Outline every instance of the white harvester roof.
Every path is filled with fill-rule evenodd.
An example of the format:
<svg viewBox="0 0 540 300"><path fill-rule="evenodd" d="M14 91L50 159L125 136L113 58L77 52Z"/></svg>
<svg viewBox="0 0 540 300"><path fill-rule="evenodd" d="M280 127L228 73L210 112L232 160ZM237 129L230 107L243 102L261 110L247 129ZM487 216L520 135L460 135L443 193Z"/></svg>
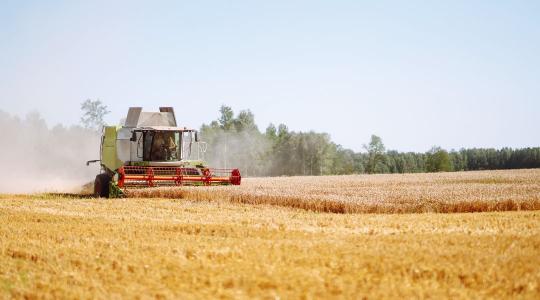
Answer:
<svg viewBox="0 0 540 300"><path fill-rule="evenodd" d="M125 127L130 127L134 128L147 127L157 126L162 127L177 127L177 124L173 107L160 107L158 112L142 112L142 107L129 107L128 113L125 124Z"/></svg>

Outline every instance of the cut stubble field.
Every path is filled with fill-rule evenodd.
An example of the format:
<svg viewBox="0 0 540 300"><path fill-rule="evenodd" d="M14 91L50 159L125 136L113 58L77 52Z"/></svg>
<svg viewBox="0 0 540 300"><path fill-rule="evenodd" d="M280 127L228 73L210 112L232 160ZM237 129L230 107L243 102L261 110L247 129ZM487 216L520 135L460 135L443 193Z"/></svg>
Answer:
<svg viewBox="0 0 540 300"><path fill-rule="evenodd" d="M540 195L540 170L522 170L436 174L267 178L246 179L241 187L191 188L165 188L131 191L132 198L107 200L56 195L5 195L0 197L0 293L3 297L51 298L340 298L385 297L509 298L514 297L537 299L540 295L540 219L538 203Z"/></svg>

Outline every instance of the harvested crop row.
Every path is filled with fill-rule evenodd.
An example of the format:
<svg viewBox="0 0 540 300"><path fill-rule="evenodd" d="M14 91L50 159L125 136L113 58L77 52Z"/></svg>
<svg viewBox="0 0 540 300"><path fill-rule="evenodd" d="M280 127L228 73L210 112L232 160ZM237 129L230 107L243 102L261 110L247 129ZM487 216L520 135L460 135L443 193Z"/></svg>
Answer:
<svg viewBox="0 0 540 300"><path fill-rule="evenodd" d="M196 187L168 187L127 190L127 196L137 198L163 198L186 199L196 201L219 201L234 203L272 205L321 212L344 213L420 213L427 212L450 213L499 211L540 210L540 170L507 170L503 171L491 171L419 174L364 175L307 177L246 178L241 186L211 187L206 188Z"/></svg>

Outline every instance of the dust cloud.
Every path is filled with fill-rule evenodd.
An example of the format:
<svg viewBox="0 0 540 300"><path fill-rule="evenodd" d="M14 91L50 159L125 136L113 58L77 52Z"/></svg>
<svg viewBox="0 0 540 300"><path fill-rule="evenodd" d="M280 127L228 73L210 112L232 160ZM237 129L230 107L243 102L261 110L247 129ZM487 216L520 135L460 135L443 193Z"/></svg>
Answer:
<svg viewBox="0 0 540 300"><path fill-rule="evenodd" d="M66 127L59 125L49 128L46 123L37 112L30 113L23 119L9 114L0 110L0 166L2 170L0 178L0 193L9 193L66 192L80 192L83 185L94 180L96 174L100 171L99 162L86 167L86 160L99 159L100 133L77 126Z"/></svg>
<svg viewBox="0 0 540 300"><path fill-rule="evenodd" d="M262 176L267 176L272 168L272 160L268 160L268 155L272 150L271 142L258 132L243 131L231 133L220 132L211 138L211 142L208 144L206 153L204 155L204 160L206 160L210 167L217 168L239 168L243 177ZM202 135L202 141L206 140L204 135Z"/></svg>

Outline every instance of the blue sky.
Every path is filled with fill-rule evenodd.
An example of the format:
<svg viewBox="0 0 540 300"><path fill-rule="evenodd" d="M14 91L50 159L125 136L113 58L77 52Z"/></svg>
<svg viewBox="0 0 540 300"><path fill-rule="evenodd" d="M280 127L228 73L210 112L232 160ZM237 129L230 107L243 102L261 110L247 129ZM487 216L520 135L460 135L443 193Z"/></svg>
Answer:
<svg viewBox="0 0 540 300"><path fill-rule="evenodd" d="M359 151L372 133L381 136L388 148L403 151L425 151L435 144L448 149L466 147L540 146L540 1L166 1L7 1L0 2L0 110L22 116L32 110L40 112L50 125L77 123L80 117L80 103L88 98L99 99L106 103L111 111L107 122L114 123L124 116L129 106L141 106L151 111L162 105L175 106L181 124L196 127L217 118L220 104L232 106L234 110L251 109L262 131L270 122L287 124L291 130L311 130L328 132L336 143Z"/></svg>

